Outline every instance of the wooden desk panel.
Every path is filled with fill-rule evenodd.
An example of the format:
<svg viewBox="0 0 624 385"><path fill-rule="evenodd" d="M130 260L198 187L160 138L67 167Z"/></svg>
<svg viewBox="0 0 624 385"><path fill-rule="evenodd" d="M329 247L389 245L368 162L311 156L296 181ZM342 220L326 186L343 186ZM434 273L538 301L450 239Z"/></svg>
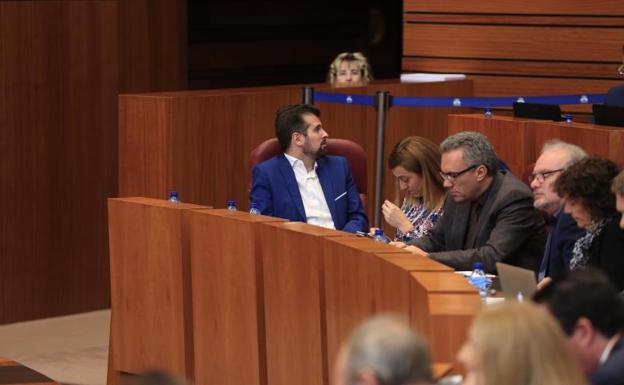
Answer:
<svg viewBox="0 0 624 385"><path fill-rule="evenodd" d="M535 162L537 155L535 147L535 128L533 120L521 119L505 116L493 116L490 118L485 118L483 114L466 114L464 115L449 115L449 135L455 134L464 131L474 131L479 132L487 136L494 147L499 158L506 162L514 175L521 176L528 165Z"/></svg>
<svg viewBox="0 0 624 385"><path fill-rule="evenodd" d="M412 272L410 283L411 317L412 325L429 339L433 362L454 362L461 346L466 339L468 330L473 316L481 304L479 294L467 281L463 276L450 272Z"/></svg>
<svg viewBox="0 0 624 385"><path fill-rule="evenodd" d="M535 140L535 145L538 150L537 154L539 154L539 150L548 139L554 138L558 138L567 142L578 145L591 155L599 155L607 157L621 165L624 165L624 128L580 123L572 123L540 121L533 121L536 135Z"/></svg>
<svg viewBox="0 0 624 385"><path fill-rule="evenodd" d="M185 219L185 215L191 210L207 207L189 204L173 204L167 201L148 198L119 198L108 200L111 283L111 333L110 376L117 378L120 372L138 374L153 368L166 370L176 375L192 378L193 353L191 307L189 242Z"/></svg>
<svg viewBox="0 0 624 385"><path fill-rule="evenodd" d="M262 261L259 235L259 224L266 222L283 222L283 219L249 214L244 212L230 212L224 209L197 211L189 213L192 277L195 362L195 385L221 384L226 385L248 384L253 385L266 385L266 361L264 327L264 311L262 279Z"/></svg>
<svg viewBox="0 0 624 385"><path fill-rule="evenodd" d="M267 361L267 383L273 385L287 385L292 383L293 378L297 378L297 382L306 385L327 384L329 376L325 332L325 281L323 271L323 262L325 251L323 240L328 237L341 238L356 238L352 234L297 222L263 224L260 228L261 250L263 261L264 299Z"/></svg>
<svg viewBox="0 0 624 385"><path fill-rule="evenodd" d="M521 177L528 165L534 163L541 151L543 144L548 140L555 138L578 145L590 154L594 154L607 157L622 165L624 165L624 135L624 128L581 123L570 123L499 116L487 118L480 114L472 114L468 115L449 115L449 134L468 130L480 132L487 136L495 148L497 155L509 165L514 175Z"/></svg>
<svg viewBox="0 0 624 385"><path fill-rule="evenodd" d="M325 296L327 335L327 352L331 374L341 344L357 325L369 317L381 311L390 311L408 316L405 312L408 308L405 286L406 282L400 278L407 276L405 272L399 269L382 269L382 260L374 254L379 253L404 254L403 250L365 238L354 237L346 239L340 238L326 238L324 258ZM334 382L330 379L330 384Z"/></svg>

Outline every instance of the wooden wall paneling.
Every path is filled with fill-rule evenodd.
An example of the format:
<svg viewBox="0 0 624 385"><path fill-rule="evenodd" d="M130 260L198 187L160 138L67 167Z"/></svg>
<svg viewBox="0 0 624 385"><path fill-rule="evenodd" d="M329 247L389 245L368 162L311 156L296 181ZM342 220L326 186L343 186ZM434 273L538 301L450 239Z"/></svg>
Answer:
<svg viewBox="0 0 624 385"><path fill-rule="evenodd" d="M264 222L279 222L283 219L248 214L240 211L232 213L225 209L216 209L190 212L191 265L192 269L193 334L195 353L195 384L200 385L218 384L229 385L239 384L266 385L266 341L264 337L264 301L262 279L262 260L258 225Z"/></svg>
<svg viewBox="0 0 624 385"><path fill-rule="evenodd" d="M622 59L624 5L615 0L600 1L596 6L578 1L569 2L558 0L519 2L503 1L494 4L481 0L467 4L453 0L431 3L418 0L409 0L404 3L404 28L403 71L466 73L474 82L474 96L522 96L588 93L605 93L611 87L621 82L617 69ZM564 112L591 113L590 108L584 104L563 107Z"/></svg>
<svg viewBox="0 0 624 385"><path fill-rule="evenodd" d="M139 1L84 1L40 1L0 2L0 44L3 53L0 60L0 124L3 128L0 141L3 156L0 163L3 179L0 195L3 199L0 252L4 257L0 265L2 276L0 287L0 323L4 323L105 308L109 306L109 279L106 220L106 197L117 196L117 115L116 98L120 88L120 77L130 84L138 73L160 74L172 59L168 55L179 47L167 44L166 55L156 58L146 54L139 62L120 58L128 41L133 40L135 47L147 47L150 38L119 26L143 23L157 2L142 1L147 7L135 12L120 12L120 7L131 8ZM169 85L186 76L184 71L173 70L164 75ZM133 90L152 90L153 75ZM174 28L168 29L152 17L149 22L168 35ZM172 12L156 14L167 19ZM150 45L150 51L163 40Z"/></svg>
<svg viewBox="0 0 624 385"><path fill-rule="evenodd" d="M264 300L267 361L267 383L274 385L284 385L292 383L292 378L298 378L298 382L311 385L328 384L329 377L326 338L324 284L323 264L325 245L323 241L324 237L353 237L353 235L342 232L297 222L260 225L261 251L263 263Z"/></svg>
<svg viewBox="0 0 624 385"><path fill-rule="evenodd" d="M151 196L165 196L170 189L179 191L182 200L224 207L227 200L235 198L240 209L246 210L248 205L248 187L250 176L248 160L250 151L261 142L275 136L273 123L276 110L279 106L300 101L301 91L299 87L279 88L275 90L238 90L215 92L163 93L154 98L145 95L120 97L120 158L128 158L129 162L120 166L120 195L135 194L135 188L143 188L132 178L144 179L150 186L144 190ZM153 177L150 170L150 179L145 180L143 167L153 167ZM168 176L160 181L152 178L163 178L163 168ZM142 146L154 147L143 150Z"/></svg>
<svg viewBox="0 0 624 385"><path fill-rule="evenodd" d="M186 89L188 76L187 2L183 0L126 0L116 2L118 10L120 44L119 45L119 82L120 92L127 93L131 92L168 91Z"/></svg>
<svg viewBox="0 0 624 385"><path fill-rule="evenodd" d="M405 0L404 5L404 9L408 12L441 12L464 13L474 13L497 14L503 13L526 14L546 14L569 15L624 15L624 5L620 2L616 0L600 0L589 3L582 0L551 0L547 1L533 0L528 0L520 3L512 0L503 0L493 3L487 0L478 0L467 3L460 0L444 0L433 2L425 0Z"/></svg>
<svg viewBox="0 0 624 385"><path fill-rule="evenodd" d="M550 26L483 25L427 24L404 24L404 56L419 56L461 58L477 57L483 59L503 59L569 61L592 61L616 61L621 59L622 42L624 38L624 28L593 28L589 31L585 28ZM596 39L600 39L600 45L595 43Z"/></svg>
<svg viewBox="0 0 624 385"><path fill-rule="evenodd" d="M119 376L123 373L138 374L157 368L185 378L193 378L193 351L191 305L191 279L187 211L206 207L189 204L173 204L167 201L148 198L124 198L108 200L112 315L111 320L111 344L109 384L118 383Z"/></svg>
<svg viewBox="0 0 624 385"><path fill-rule="evenodd" d="M454 362L458 351L466 339L469 326L473 316L481 304L477 291L469 284L465 278L452 272L412 272L410 283L411 321L414 328L424 334L428 339L431 349L433 362Z"/></svg>
<svg viewBox="0 0 624 385"><path fill-rule="evenodd" d="M115 116L114 98L116 71L108 68L100 72L91 70L110 60L116 60L116 33L107 23L114 25L115 4L111 2L32 2L0 2L0 44L3 53L0 57L0 105L1 147L0 170L3 177L0 191L2 218L0 225L1 243L0 323L5 323L103 308L109 305L105 198L116 192L116 154L110 150L115 144L115 132L108 128L114 126Z"/></svg>
<svg viewBox="0 0 624 385"><path fill-rule="evenodd" d="M140 195L163 199L167 197L167 192L173 189L173 171L172 164L173 150L171 143L173 132L171 128L171 99L164 97L140 97L129 95L120 95L119 100L119 196L135 196ZM182 194L179 198L183 201L188 198ZM128 129L129 124L133 125L132 129Z"/></svg>
<svg viewBox="0 0 624 385"><path fill-rule="evenodd" d="M528 165L534 163L539 153L539 149L535 149L535 136L536 129L533 124L533 120L515 118L504 116L494 116L490 118L485 118L483 114L471 114L467 115L449 115L449 135L455 134L464 131L476 131L486 135L494 147L499 158L503 160L510 168L513 174L519 177L523 175L524 171Z"/></svg>

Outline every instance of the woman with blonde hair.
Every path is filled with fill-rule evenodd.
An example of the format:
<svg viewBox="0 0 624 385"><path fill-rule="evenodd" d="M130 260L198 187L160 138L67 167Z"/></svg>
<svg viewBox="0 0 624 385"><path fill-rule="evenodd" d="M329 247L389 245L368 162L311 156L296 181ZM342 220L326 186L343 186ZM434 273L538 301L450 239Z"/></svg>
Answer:
<svg viewBox="0 0 624 385"><path fill-rule="evenodd" d="M513 302L483 307L472 322L468 339L460 351L458 359L462 362L466 370L465 385L587 385L588 383L575 360L559 325L545 309L529 303L522 304Z"/></svg>
<svg viewBox="0 0 624 385"><path fill-rule="evenodd" d="M340 86L347 86L364 85L373 79L371 69L367 59L361 52L343 52L334 59L330 66L328 74L328 82L333 85Z"/></svg>
<svg viewBox="0 0 624 385"><path fill-rule="evenodd" d="M386 199L382 206L382 212L387 223L396 229L395 240L404 242L423 236L429 232L442 214L442 207L445 196L445 191L440 173L441 154L438 146L426 138L415 136L405 138L395 145L389 156L388 163L390 169L396 180L396 195L394 203Z"/></svg>

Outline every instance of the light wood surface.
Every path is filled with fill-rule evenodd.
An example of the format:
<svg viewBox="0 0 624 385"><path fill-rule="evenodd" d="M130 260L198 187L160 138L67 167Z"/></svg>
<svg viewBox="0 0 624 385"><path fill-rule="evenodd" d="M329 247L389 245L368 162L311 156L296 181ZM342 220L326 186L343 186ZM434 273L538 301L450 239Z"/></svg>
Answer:
<svg viewBox="0 0 624 385"><path fill-rule="evenodd" d="M489 138L495 149L498 156L506 162L517 177L522 177L527 167L535 162L541 151L543 144L548 140L557 138L570 143L578 145L589 154L600 155L611 159L621 165L624 164L624 154L621 150L624 146L624 128L581 123L570 123L509 117L510 116L494 116L488 119L481 114L470 114L468 115L449 115L449 134L464 131L474 131L481 132Z"/></svg>
<svg viewBox="0 0 624 385"><path fill-rule="evenodd" d="M253 385L266 385L266 343L264 327L264 299L262 281L262 259L258 225L264 222L280 222L285 220L276 218L249 214L241 211L231 212L226 209L197 211L190 213L190 227L193 303L193 336L195 351L195 369L194 384L199 385L219 384L228 385L246 384Z"/></svg>
<svg viewBox="0 0 624 385"><path fill-rule="evenodd" d="M170 202L148 198L109 198L109 232L111 287L111 337L109 381L116 384L120 373L138 374L153 368L159 368L187 378L192 378L193 356L191 304L191 280L188 230L185 215L192 210L206 207L197 205Z"/></svg>
<svg viewBox="0 0 624 385"><path fill-rule="evenodd" d="M298 222L267 224L260 227L261 249L263 260L264 299L267 360L267 384L286 385L292 383L292 378L298 378L297 382L306 385L327 384L329 375L326 343L325 278L323 269L326 250L325 238L355 238L355 235Z"/></svg>
<svg viewBox="0 0 624 385"><path fill-rule="evenodd" d="M460 347L466 339L468 330L472 317L480 307L480 299L475 289L469 284L465 278L452 272L411 272L410 289L411 313L411 321L413 326L427 337L431 343L433 362L454 362Z"/></svg>
<svg viewBox="0 0 624 385"><path fill-rule="evenodd" d="M225 384L288 385L297 375L304 384L332 384L334 364L339 347L358 324L372 315L389 312L402 315L428 338L436 362L451 362L463 340L471 318L479 304L478 294L464 279L433 260L414 256L401 249L343 232L275 218L219 209L198 209L193 205L172 203L146 198L119 198L110 200L111 264L113 295L109 385L117 385L121 373L136 374L148 368L164 369L194 380L196 385Z"/></svg>

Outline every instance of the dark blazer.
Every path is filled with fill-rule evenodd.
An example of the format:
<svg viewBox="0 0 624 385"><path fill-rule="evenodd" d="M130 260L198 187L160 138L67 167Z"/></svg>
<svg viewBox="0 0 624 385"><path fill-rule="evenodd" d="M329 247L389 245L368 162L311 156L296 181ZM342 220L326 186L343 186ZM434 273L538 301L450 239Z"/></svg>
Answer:
<svg viewBox="0 0 624 385"><path fill-rule="evenodd" d="M624 230L619 228L619 223L621 215L617 214L608 218L602 231L593 241L589 249L589 258L587 264L596 267L604 272L619 291L624 290Z"/></svg>
<svg viewBox="0 0 624 385"><path fill-rule="evenodd" d="M256 165L253 170L253 180L251 192L251 201L257 204L258 208L263 215L273 216L295 221L305 222L307 218L293 169L287 158L283 154ZM336 229L350 232L363 231L368 232L368 220L363 208L357 187L354 182L347 160L343 157L327 156L317 160L317 174Z"/></svg>
<svg viewBox="0 0 624 385"><path fill-rule="evenodd" d="M624 338L620 337L619 341L615 345L605 363L598 367L597 371L590 376L590 381L592 385L624 385Z"/></svg>
<svg viewBox="0 0 624 385"><path fill-rule="evenodd" d="M570 270L570 261L572 257L572 252L575 242L586 233L585 231L577 226L573 218L561 209L554 219L555 223L550 227L543 258L540 266L539 275L555 278Z"/></svg>
<svg viewBox="0 0 624 385"><path fill-rule="evenodd" d="M444 215L428 235L414 240L410 243L428 252L431 258L459 270L471 270L474 262L482 261L486 272L496 272L495 262L499 261L537 271L543 255L546 235L542 216L533 206L533 194L526 185L506 171L500 171L495 175L478 220L478 229L472 248L464 249L464 243L468 229L471 206L470 202L457 203L448 195L444 205Z"/></svg>

